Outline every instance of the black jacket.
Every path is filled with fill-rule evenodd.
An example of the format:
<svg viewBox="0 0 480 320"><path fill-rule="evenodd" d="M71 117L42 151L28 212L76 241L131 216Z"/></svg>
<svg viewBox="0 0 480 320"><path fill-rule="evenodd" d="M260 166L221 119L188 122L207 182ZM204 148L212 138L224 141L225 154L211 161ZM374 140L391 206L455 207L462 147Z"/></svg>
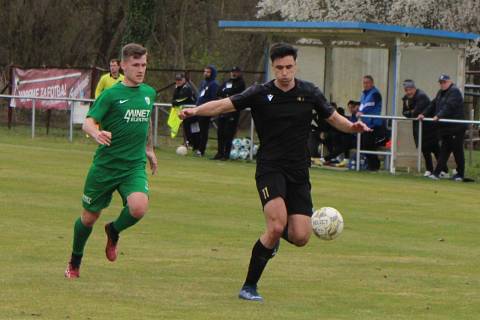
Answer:
<svg viewBox="0 0 480 320"><path fill-rule="evenodd" d="M232 78L224 82L223 83L219 88L217 92L217 97L220 98L226 98L242 92L246 89L246 86L244 81L242 77L241 77L233 79L234 78ZM234 112L226 114L220 115L220 117L224 117L229 116L238 112Z"/></svg>
<svg viewBox="0 0 480 320"><path fill-rule="evenodd" d="M439 90L436 96L432 101L430 105L423 114L430 116L436 116L441 119L454 119L463 120L465 119L464 108L464 100L461 91L453 84L446 90ZM444 123L439 123L440 135L448 135L466 129L466 124Z"/></svg>
<svg viewBox="0 0 480 320"><path fill-rule="evenodd" d="M430 99L423 90L417 89L415 94L412 98L408 98L406 95L402 98L403 104L403 110L402 114L408 118L417 118L419 114L423 114L427 117L433 117L433 114L426 114L427 110L431 103ZM434 143L437 143L437 124L426 120L423 124L422 137L422 141L423 145ZM418 147L418 130L419 125L418 121L413 121L412 126L415 143Z"/></svg>
<svg viewBox="0 0 480 320"><path fill-rule="evenodd" d="M173 106L178 106L191 104L195 105L196 99L195 94L192 89L188 83L185 83L184 85L180 87L176 87L173 94L172 103Z"/></svg>

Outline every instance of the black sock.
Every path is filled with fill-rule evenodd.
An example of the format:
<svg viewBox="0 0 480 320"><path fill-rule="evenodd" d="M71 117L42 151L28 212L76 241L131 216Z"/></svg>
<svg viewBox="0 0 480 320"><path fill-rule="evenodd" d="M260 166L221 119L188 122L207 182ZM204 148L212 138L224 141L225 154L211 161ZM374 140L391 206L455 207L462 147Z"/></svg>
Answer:
<svg viewBox="0 0 480 320"><path fill-rule="evenodd" d="M71 258L71 263L74 268L79 268L80 266L83 255L79 255L75 254L72 253Z"/></svg>
<svg viewBox="0 0 480 320"><path fill-rule="evenodd" d="M257 282L258 282L265 267L269 259L271 259L274 251L274 249L268 249L262 244L260 240L257 240L252 250L252 255L251 257L247 275L244 285L252 286L256 286Z"/></svg>
<svg viewBox="0 0 480 320"><path fill-rule="evenodd" d="M288 242L292 244L294 243L290 240L289 241L288 234L288 224L286 225L281 237Z"/></svg>

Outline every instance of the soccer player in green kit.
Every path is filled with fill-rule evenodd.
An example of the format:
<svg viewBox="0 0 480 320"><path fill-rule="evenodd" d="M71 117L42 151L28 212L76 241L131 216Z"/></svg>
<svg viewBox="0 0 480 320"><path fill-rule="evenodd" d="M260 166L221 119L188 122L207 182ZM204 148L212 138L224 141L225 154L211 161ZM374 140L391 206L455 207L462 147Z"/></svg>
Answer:
<svg viewBox="0 0 480 320"><path fill-rule="evenodd" d="M107 238L106 256L109 261L115 261L117 257L117 245L119 238L119 233L137 223L146 213L148 206L148 181L145 168L147 158L153 175L157 169L157 160L153 149L150 117L156 95L156 91L151 87L143 83L147 62L147 50L139 44L126 44L122 49L121 66L124 71L125 79L121 82L104 91L94 103L88 114L82 129L99 144L85 182L84 193L82 197L83 211L80 217L76 221L74 227L72 255L65 272L65 278L78 278L85 245L95 223L104 208L108 207L114 191L118 191L122 198L124 207L117 219L105 225L105 230ZM101 131L96 125L100 123Z"/></svg>

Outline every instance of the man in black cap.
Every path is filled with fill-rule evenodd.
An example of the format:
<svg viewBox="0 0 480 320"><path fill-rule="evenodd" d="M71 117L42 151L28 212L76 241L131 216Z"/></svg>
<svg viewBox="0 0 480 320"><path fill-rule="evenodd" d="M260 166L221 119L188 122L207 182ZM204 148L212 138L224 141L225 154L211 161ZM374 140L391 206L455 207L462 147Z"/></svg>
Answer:
<svg viewBox="0 0 480 320"><path fill-rule="evenodd" d="M441 146L440 155L436 168L430 178L437 180L440 176L440 173L446 165L451 153L453 153L457 167L457 173L451 178L456 181L463 181L465 165L464 150L464 139L466 128L466 124L456 123L438 123ZM423 120L424 116L432 114L435 121L445 118L450 119L465 120L464 109L464 102L462 93L447 74L442 74L439 78L440 89L428 108L418 116L418 120Z"/></svg>
<svg viewBox="0 0 480 320"><path fill-rule="evenodd" d="M228 160L232 145L232 141L236 132L239 120L239 111L235 111L228 113L219 115L217 120L218 130L217 128L218 148L217 154L213 158L213 160ZM241 69L236 66L231 69L230 78L221 85L217 93L217 95L220 99L229 97L244 91L246 87L243 79Z"/></svg>
<svg viewBox="0 0 480 320"><path fill-rule="evenodd" d="M410 79L408 79L403 82L403 86L405 94L403 98L403 115L408 118L417 118L420 114L424 113L429 106L431 102L426 93L422 90L417 88L414 81ZM430 122L423 122L422 139L422 151L425 161L426 170L424 176L429 177L434 172L432 154L434 154L438 163L440 152L440 147L437 132L437 124ZM414 120L412 125L413 135L416 147L418 148L419 122ZM439 176L443 176L447 175L448 169L443 169ZM423 114L428 117L433 117L433 114Z"/></svg>
<svg viewBox="0 0 480 320"><path fill-rule="evenodd" d="M194 105L196 101L196 96L190 85L187 81L184 73L177 73L175 76L175 88L172 99L172 106L176 107L184 105ZM191 124L196 120L191 118L190 118L185 120L183 124L184 138L187 145L192 145L192 139Z"/></svg>

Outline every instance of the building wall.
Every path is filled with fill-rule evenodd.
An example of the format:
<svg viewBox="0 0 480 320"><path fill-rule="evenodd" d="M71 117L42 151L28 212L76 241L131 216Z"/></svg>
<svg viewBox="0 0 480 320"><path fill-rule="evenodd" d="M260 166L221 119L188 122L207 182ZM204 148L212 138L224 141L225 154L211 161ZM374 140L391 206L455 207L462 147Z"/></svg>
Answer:
<svg viewBox="0 0 480 320"><path fill-rule="evenodd" d="M432 100L439 89L438 80L439 75L443 73L449 74L463 91L464 79L464 71L463 67L464 61L463 50L445 47L437 47L429 48L408 46L401 49L400 63L400 82L397 86L398 93L397 108L396 115L401 115L402 109L402 98L404 94L402 83L404 79L413 79L418 87L427 93ZM398 150L396 165L398 167L408 167L416 170L417 149L415 147L412 134L412 123L401 121L398 126L398 137L397 152Z"/></svg>

